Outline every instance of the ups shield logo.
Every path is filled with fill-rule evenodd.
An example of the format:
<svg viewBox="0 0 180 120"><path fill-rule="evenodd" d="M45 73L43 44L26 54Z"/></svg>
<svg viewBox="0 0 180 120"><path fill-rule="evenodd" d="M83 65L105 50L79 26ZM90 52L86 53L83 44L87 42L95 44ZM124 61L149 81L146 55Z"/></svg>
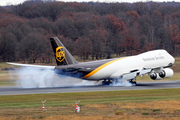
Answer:
<svg viewBox="0 0 180 120"><path fill-rule="evenodd" d="M63 47L61 46L59 47L57 47L56 50L56 59L60 62L62 62L65 58L65 52Z"/></svg>

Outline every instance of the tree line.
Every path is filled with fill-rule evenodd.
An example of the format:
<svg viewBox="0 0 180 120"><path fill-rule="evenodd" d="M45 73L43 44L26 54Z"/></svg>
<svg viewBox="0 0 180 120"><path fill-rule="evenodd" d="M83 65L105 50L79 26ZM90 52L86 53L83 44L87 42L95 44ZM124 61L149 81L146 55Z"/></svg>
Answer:
<svg viewBox="0 0 180 120"><path fill-rule="evenodd" d="M82 60L90 59L95 60L107 58L111 58L113 54L117 56L134 55L143 52L155 49L165 49L174 56L180 56L180 51L180 3L174 2L161 3L153 2L122 3L99 3L90 2L86 3L68 2L59 2L52 0L49 1L33 0L31 1L27 1L22 4L9 6L0 6L0 61L28 61L34 63L38 61L43 62L51 62L54 58L49 39L51 37L57 36L72 54L78 56Z"/></svg>

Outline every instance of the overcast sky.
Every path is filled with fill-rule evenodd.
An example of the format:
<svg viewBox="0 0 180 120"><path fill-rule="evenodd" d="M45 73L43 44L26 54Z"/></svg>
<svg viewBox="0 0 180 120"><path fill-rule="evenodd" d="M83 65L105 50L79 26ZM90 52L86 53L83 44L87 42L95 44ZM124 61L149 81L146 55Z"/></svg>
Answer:
<svg viewBox="0 0 180 120"><path fill-rule="evenodd" d="M79 2L84 2L82 1L87 2L92 1L97 2L95 1L104 2L110 2L108 1L113 2L132 2L130 3L135 2L144 1L142 2L149 1L163 2L166 1L164 2L171 1L180 2L180 0L55 0L58 1L70 2L74 1ZM0 0L0 6L11 5L13 4L14 5L21 3L22 3L26 0Z"/></svg>

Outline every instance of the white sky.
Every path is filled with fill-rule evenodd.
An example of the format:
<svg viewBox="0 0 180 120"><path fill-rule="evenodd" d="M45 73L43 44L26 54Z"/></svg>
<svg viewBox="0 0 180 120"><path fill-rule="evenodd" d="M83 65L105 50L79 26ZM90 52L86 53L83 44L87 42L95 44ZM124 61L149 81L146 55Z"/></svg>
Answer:
<svg viewBox="0 0 180 120"><path fill-rule="evenodd" d="M180 2L180 0L55 0L58 1L70 2L74 1L79 2L84 2L82 1L87 2L91 2L89 1L98 2L96 1L101 2L132 2L130 3L134 2L138 2L141 1L145 2L148 1L163 2L168 2L166 1L170 2L171 1ZM21 3L22 3L26 0L0 0L0 6L11 5L13 4L14 5Z"/></svg>

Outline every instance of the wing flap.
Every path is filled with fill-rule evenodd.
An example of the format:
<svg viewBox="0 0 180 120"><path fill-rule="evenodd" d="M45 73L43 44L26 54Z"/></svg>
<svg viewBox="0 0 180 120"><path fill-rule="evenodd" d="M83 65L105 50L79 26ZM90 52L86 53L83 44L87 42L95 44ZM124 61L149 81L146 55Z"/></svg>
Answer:
<svg viewBox="0 0 180 120"><path fill-rule="evenodd" d="M131 79L136 78L137 74L137 72L131 72L133 73L128 73L123 75L122 78L122 79L126 80L130 80Z"/></svg>
<svg viewBox="0 0 180 120"><path fill-rule="evenodd" d="M139 75L143 76L143 75L151 73L152 69L143 69L142 71L141 69Z"/></svg>

